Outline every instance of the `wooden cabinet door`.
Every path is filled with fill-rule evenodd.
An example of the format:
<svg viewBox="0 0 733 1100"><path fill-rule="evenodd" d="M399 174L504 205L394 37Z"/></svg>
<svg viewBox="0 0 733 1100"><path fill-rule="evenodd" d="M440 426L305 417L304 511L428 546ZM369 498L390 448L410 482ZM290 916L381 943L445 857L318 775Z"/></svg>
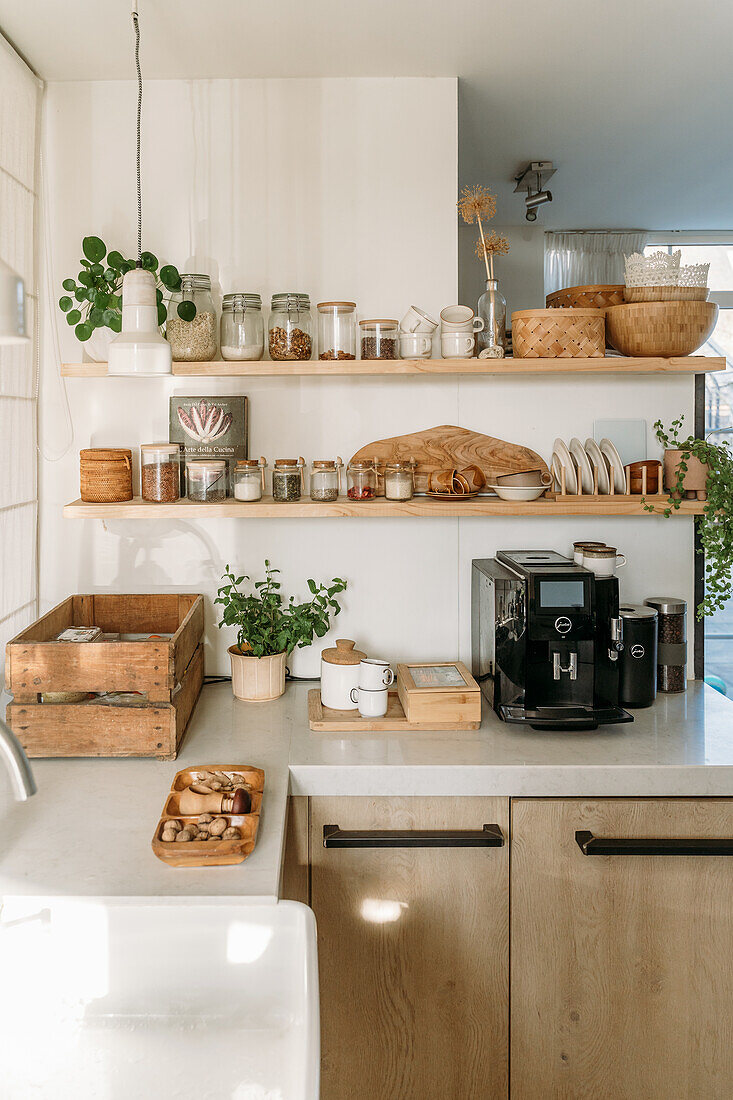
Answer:
<svg viewBox="0 0 733 1100"><path fill-rule="evenodd" d="M508 1093L508 800L496 798L396 798L332 797L311 799L311 903L317 918L321 1008L322 1100L505 1100ZM323 848L323 826L337 825L344 830L476 830L495 822L506 840L502 847L425 847Z"/></svg>
<svg viewBox="0 0 733 1100"><path fill-rule="evenodd" d="M583 830L598 838L733 838L733 800L605 800L521 800L512 802L511 933L511 1092L517 1100L611 1100L729 1100L733 1095L733 855L583 854L574 835Z"/></svg>

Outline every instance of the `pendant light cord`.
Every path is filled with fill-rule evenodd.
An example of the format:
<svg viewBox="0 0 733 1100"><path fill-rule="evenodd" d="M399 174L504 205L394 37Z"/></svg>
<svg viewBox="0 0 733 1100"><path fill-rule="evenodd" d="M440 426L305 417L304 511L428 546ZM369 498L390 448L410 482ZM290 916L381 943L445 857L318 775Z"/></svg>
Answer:
<svg viewBox="0 0 733 1100"><path fill-rule="evenodd" d="M136 123L136 164L138 221L137 226L137 268L142 267L142 216L141 193L141 118L143 86L139 55L140 39L140 34L137 3L135 3L132 13L132 20L135 32L135 63L137 72L138 86L137 114Z"/></svg>

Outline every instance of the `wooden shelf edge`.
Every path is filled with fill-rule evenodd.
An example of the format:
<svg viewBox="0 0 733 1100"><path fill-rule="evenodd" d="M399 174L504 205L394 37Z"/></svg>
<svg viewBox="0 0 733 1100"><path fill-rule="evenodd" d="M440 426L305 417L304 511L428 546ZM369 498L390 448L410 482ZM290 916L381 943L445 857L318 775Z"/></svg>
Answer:
<svg viewBox="0 0 733 1100"><path fill-rule="evenodd" d="M517 503L488 498L475 498L462 502L441 501L420 496L408 502L385 501L381 498L368 502L353 502L343 498L331 503L314 502L309 499L287 503L276 503L269 497L255 503L238 502L234 499L208 504L183 500L170 504L152 504L135 497L133 501L114 504L92 504L77 500L63 507L64 518L156 520L198 520L208 518L266 519L281 518L414 518L517 516L603 515L608 516L660 516L668 505L666 496L647 497L647 502L655 506L655 513L645 512L640 497L607 496L602 498L569 497ZM703 514L704 502L684 501L674 514L688 517Z"/></svg>
<svg viewBox="0 0 733 1100"><path fill-rule="evenodd" d="M426 375L506 376L568 374L691 374L724 371L727 363L724 357L628 358L610 356L602 358L506 359L502 360L460 359L417 359L386 361L363 360L341 361L275 362L271 361L245 362L173 363L173 377L340 377ZM108 377L106 363L61 363L62 377L88 378Z"/></svg>

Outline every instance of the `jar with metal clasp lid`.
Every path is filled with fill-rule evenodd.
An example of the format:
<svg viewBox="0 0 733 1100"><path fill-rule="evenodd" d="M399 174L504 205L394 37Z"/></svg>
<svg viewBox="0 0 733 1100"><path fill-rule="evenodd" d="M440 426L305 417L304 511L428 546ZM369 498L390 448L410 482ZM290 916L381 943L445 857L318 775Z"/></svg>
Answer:
<svg viewBox="0 0 733 1100"><path fill-rule="evenodd" d="M222 358L229 361L259 361L264 353L264 323L261 311L261 296L256 293L237 292L224 295L220 325L220 347Z"/></svg>
<svg viewBox="0 0 733 1100"><path fill-rule="evenodd" d="M280 361L307 360L311 358L313 342L313 328L309 295L295 292L273 294L268 327L268 340L270 359Z"/></svg>
<svg viewBox="0 0 733 1100"><path fill-rule="evenodd" d="M217 353L217 321L212 295L211 277L206 274L181 274L181 288L171 296L166 325L166 337L170 343L173 361L215 361ZM189 302L195 306L195 313L191 319L181 316Z"/></svg>

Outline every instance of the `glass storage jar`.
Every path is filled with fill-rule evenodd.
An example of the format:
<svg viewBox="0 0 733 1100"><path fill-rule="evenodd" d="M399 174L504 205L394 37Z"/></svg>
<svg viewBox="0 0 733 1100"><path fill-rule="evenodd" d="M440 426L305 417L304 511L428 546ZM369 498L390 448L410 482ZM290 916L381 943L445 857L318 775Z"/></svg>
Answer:
<svg viewBox="0 0 733 1100"><path fill-rule="evenodd" d="M397 319L370 319L360 321L361 351L361 359L366 360L382 359L387 360L394 360L399 357L398 346L399 328Z"/></svg>
<svg viewBox="0 0 733 1100"><path fill-rule="evenodd" d="M352 302L322 302L317 305L318 315L318 344L320 360L356 360L356 304Z"/></svg>
<svg viewBox="0 0 733 1100"><path fill-rule="evenodd" d="M159 503L176 502L180 496L180 464L181 452L179 444L154 443L141 445L140 450L141 478L141 495L143 500Z"/></svg>
<svg viewBox="0 0 733 1100"><path fill-rule="evenodd" d="M337 456L337 460L313 460L310 477L310 496L312 500L323 502L335 501L338 497L340 485L340 471L343 465L341 458Z"/></svg>
<svg viewBox="0 0 733 1100"><path fill-rule="evenodd" d="M224 295L220 325L220 348L222 359L229 361L259 361L264 353L264 323L261 311L261 295L254 293L237 292Z"/></svg>
<svg viewBox="0 0 733 1100"><path fill-rule="evenodd" d="M223 460L196 460L186 462L186 476L187 496L190 500L200 502L216 502L225 500L227 496L227 462Z"/></svg>
<svg viewBox="0 0 733 1100"><path fill-rule="evenodd" d="M350 500L365 501L374 499L377 491L377 472L374 462L351 462L347 468L347 495Z"/></svg>
<svg viewBox="0 0 733 1100"><path fill-rule="evenodd" d="M311 359L313 329L309 295L300 293L290 292L272 295L268 329L270 358L277 361L296 360L307 360Z"/></svg>
<svg viewBox="0 0 733 1100"><path fill-rule="evenodd" d="M384 482L384 497L389 500L404 501L412 499L414 492L414 463L396 461L385 465Z"/></svg>
<svg viewBox="0 0 733 1100"><path fill-rule="evenodd" d="M272 490L273 500L277 502L292 502L300 500L302 491L304 459L277 459L274 464L272 478Z"/></svg>
<svg viewBox="0 0 733 1100"><path fill-rule="evenodd" d="M686 635L687 631L687 604L684 599L669 597L651 597L644 601L645 605L655 608L658 614L657 681L657 691L664 693L677 693L686 691L687 649Z"/></svg>
<svg viewBox="0 0 733 1100"><path fill-rule="evenodd" d="M259 460L253 459L239 460L233 472L233 494L236 500L249 502L258 501L262 498L264 486L264 472L266 468L266 461L262 458Z"/></svg>
<svg viewBox="0 0 733 1100"><path fill-rule="evenodd" d="M213 361L217 354L217 320L211 292L211 278L206 274L181 274L181 289L173 294L168 309L168 319L166 325L166 336L171 346L173 361ZM193 303L197 309L194 317L189 320L179 314L179 308L183 306L185 311L185 303Z"/></svg>

